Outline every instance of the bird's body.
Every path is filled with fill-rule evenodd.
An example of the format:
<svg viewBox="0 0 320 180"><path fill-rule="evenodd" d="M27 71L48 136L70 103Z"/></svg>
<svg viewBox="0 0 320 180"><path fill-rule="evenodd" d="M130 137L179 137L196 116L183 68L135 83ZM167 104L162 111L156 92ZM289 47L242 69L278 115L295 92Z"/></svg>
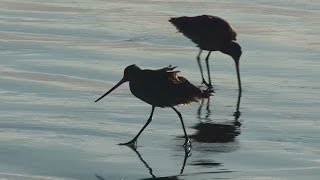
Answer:
<svg viewBox="0 0 320 180"><path fill-rule="evenodd" d="M170 18L170 22L176 26L178 30L195 43L200 49L210 51L220 51L223 47L231 42L231 41L236 40L237 35L235 30L230 26L228 22L219 17L215 16L202 15L200 16L190 17L182 16L184 17Z"/></svg>
<svg viewBox="0 0 320 180"><path fill-rule="evenodd" d="M96 102L103 98L123 83L129 81L130 90L134 96L151 105L152 105L152 110L149 118L147 122L137 135L130 141L122 144L126 145L130 145L134 144L139 136L145 128L151 121L155 107L169 107L173 109L178 115L181 121L185 136L186 140L185 144L188 144L189 141L187 135L181 115L178 111L174 106L182 104L187 104L191 102L196 101L203 98L207 98L211 95L209 91L203 91L189 82L186 78L177 75L178 71L173 71L175 67L169 66L161 69L155 70L142 69L135 65L130 65L125 69L123 78L118 83L102 96L95 101Z"/></svg>
<svg viewBox="0 0 320 180"><path fill-rule="evenodd" d="M166 107L175 106L181 104L187 104L191 102L196 101L200 98L203 98L205 95L202 90L192 84L185 78L177 75L178 71L170 71L174 68L164 68L166 69L154 70L144 70L138 69L136 72L135 78L130 81L129 84L130 89L133 95L145 102L151 105L158 107Z"/></svg>
<svg viewBox="0 0 320 180"><path fill-rule="evenodd" d="M211 87L211 81L208 62L211 51L219 51L223 53L231 56L234 60L236 64L238 79L239 90L241 90L241 84L239 70L239 60L242 53L241 48L239 44L235 42L236 40L237 34L235 30L228 22L221 18L216 16L204 15L199 16L189 17L186 16L178 17L171 18L169 21L182 33L198 46L200 49L199 53L197 57L198 63L200 70L202 78L202 82ZM200 61L200 57L202 50L208 50L209 52L206 58L207 67L209 79L209 83L206 83L204 78Z"/></svg>

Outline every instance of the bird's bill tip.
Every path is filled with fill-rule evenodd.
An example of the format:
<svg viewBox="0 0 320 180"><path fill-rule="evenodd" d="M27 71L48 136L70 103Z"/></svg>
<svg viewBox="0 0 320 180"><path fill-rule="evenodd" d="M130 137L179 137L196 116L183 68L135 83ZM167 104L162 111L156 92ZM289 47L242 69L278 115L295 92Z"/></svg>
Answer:
<svg viewBox="0 0 320 180"><path fill-rule="evenodd" d="M125 82L127 81L123 78L124 79L122 79L108 91L96 100L93 102L97 102L106 96L118 87Z"/></svg>

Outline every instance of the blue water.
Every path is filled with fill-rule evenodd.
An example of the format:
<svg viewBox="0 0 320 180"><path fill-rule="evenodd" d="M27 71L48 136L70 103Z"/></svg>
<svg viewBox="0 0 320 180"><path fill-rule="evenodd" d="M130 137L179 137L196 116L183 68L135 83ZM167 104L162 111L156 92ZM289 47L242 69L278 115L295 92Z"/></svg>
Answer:
<svg viewBox="0 0 320 180"><path fill-rule="evenodd" d="M117 180L146 179L154 177L170 177L178 179L318 179L320 175L320 123L319 119L320 99L320 61L320 2L311 0L295 1L278 0L274 1L257 0L253 1L164 1L128 0L124 1L82 0L77 1L47 0L0 0L0 179L113 179ZM230 57L218 52L211 53L210 64L216 94L210 100L177 107L182 114L193 144L192 155L186 159L183 146L183 132L177 115L170 109L156 108L153 120L138 140L138 152L117 144L131 139L142 127L149 115L152 107L131 95L127 83L98 103L93 102L122 78L124 67L134 63L143 68L158 69L170 64L177 65L182 75L196 85L200 85L200 74L195 60L198 50L193 43L177 31L168 21L169 17L200 14L216 15L227 19L238 32L238 39L243 51L240 63L243 91L239 109L237 109L238 97L236 76L233 62Z"/></svg>

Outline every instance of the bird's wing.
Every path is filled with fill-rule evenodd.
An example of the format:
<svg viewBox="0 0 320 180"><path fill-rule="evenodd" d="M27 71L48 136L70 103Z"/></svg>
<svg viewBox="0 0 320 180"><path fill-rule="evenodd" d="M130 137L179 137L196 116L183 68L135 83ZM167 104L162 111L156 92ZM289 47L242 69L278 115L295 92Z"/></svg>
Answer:
<svg viewBox="0 0 320 180"><path fill-rule="evenodd" d="M150 76L146 80L146 84L149 84L150 91L145 94L151 98L155 99L164 106L172 106L180 104L186 104L197 100L203 98L209 97L210 95L204 92L195 86L191 83L185 78L181 76L177 76L180 71L173 71L173 69L167 69L163 68L161 71L157 70L149 70L144 72Z"/></svg>
<svg viewBox="0 0 320 180"><path fill-rule="evenodd" d="M201 15L203 16L189 17L183 17L171 18L170 21L177 29L187 37L200 46L209 46L209 43L214 48L221 43L228 42L236 39L236 35L235 30L233 30L231 26L226 21L221 18L215 16Z"/></svg>

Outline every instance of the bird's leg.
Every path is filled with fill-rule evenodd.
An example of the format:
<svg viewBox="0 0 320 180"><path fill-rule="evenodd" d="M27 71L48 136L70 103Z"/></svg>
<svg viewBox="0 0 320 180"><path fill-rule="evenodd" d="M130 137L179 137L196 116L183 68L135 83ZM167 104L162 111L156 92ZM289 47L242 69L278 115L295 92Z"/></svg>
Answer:
<svg viewBox="0 0 320 180"><path fill-rule="evenodd" d="M188 137L184 124L183 119L181 114L177 109L172 106L171 107L178 115L180 119L183 129L185 137L185 140L184 147L186 147L190 148L192 146L191 143L190 139Z"/></svg>
<svg viewBox="0 0 320 180"><path fill-rule="evenodd" d="M202 83L200 84L205 84L207 87L208 84L205 80L203 74L203 72L200 60L201 60L200 57L200 56L202 52L202 50L200 49L198 54L197 57L197 61L201 74L202 79Z"/></svg>
<svg viewBox="0 0 320 180"><path fill-rule="evenodd" d="M125 143L121 143L118 145L126 145L131 147L135 147L136 141L137 140L139 136L147 126L152 120L152 117L154 112L155 106L152 106L152 108L150 116L147 121L146 123L139 132L131 141Z"/></svg>
<svg viewBox="0 0 320 180"><path fill-rule="evenodd" d="M209 61L209 57L211 53L211 51L209 51L208 55L207 55L205 60L206 62L207 72L208 74L209 84L207 84L207 87L210 89L212 89L211 77L210 74Z"/></svg>

